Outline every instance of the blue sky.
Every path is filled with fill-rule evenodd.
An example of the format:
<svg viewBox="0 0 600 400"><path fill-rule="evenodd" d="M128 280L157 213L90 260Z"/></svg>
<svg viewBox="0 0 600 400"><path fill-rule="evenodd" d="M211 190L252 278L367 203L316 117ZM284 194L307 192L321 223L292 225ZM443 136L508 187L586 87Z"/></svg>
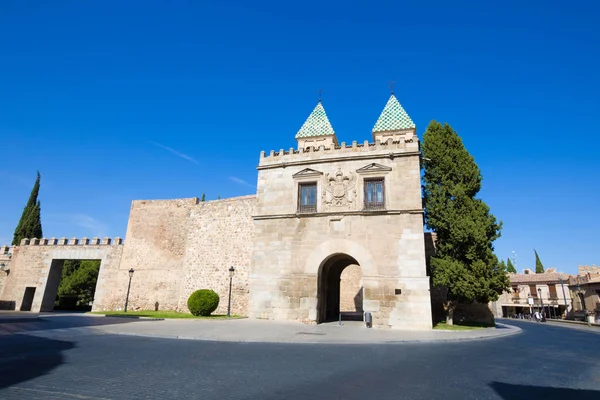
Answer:
<svg viewBox="0 0 600 400"><path fill-rule="evenodd" d="M0 242L9 242L38 170L42 172L42 219L45 237L124 236L131 200L194 197L206 192L207 199L253 194L255 183L259 151L295 147L294 135L317 102L317 89L323 89L323 103L340 141L369 140L371 129L389 96L388 81L396 80L396 94L422 134L432 119L452 124L483 171L484 179L481 195L505 226L495 248L501 259L517 254L518 268L533 267L535 247L546 266L573 273L579 264L600 264L597 230L600 220L598 112L600 104L598 2L576 1L481 2L469 1L377 2L270 2L116 1L2 2L0 6L0 135Z"/></svg>

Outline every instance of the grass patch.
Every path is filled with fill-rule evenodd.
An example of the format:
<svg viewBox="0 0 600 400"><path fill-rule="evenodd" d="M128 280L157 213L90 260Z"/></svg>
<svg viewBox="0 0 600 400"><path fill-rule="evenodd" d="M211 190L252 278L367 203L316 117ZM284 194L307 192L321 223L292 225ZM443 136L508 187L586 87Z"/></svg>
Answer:
<svg viewBox="0 0 600 400"><path fill-rule="evenodd" d="M205 317L197 317L189 313L186 313L174 311L159 311L143 310L141 311L130 311L126 312L120 311L92 312L89 314L97 314L109 316L143 317L166 319L188 319L205 320L228 319L226 315L213 315ZM244 317L237 315L231 315L231 319L238 319Z"/></svg>
<svg viewBox="0 0 600 400"><path fill-rule="evenodd" d="M453 325L448 325L443 321L437 323L432 329L439 330L445 330L462 331L475 330L487 328L492 327L488 324L481 323L475 322L460 322Z"/></svg>

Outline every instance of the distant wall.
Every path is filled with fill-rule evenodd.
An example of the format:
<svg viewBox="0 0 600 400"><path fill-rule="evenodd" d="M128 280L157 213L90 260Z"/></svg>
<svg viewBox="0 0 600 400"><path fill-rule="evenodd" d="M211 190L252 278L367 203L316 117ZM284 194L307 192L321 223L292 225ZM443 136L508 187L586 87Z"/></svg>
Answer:
<svg viewBox="0 0 600 400"><path fill-rule="evenodd" d="M127 272L132 267L135 271L131 284L129 305L130 309L154 309L157 302L160 309L187 311L187 299L190 293L198 289L211 289L216 291L222 299L216 313L226 313L229 284L228 268L233 265L236 269L232 293L232 313L246 315L248 299L248 278L253 236L252 213L255 200L254 195L199 203L197 198L171 200L134 201L131 208L121 266L113 275L103 277L102 284L108 294L106 300L94 307L95 311L117 310L122 309L129 279Z"/></svg>
<svg viewBox="0 0 600 400"><path fill-rule="evenodd" d="M600 274L600 266L593 265L591 266L586 266L588 265L583 266L579 265L581 266L578 266L578 275L584 275L589 273L590 275Z"/></svg>
<svg viewBox="0 0 600 400"><path fill-rule="evenodd" d="M123 247L121 238L110 239L106 238L101 240L97 238L68 239L64 238L58 239L24 239L19 246L11 248L12 254L9 273L5 275L3 288L0 294L0 304L3 309L5 305L14 304L14 309L19 310L22 304L26 287L34 287L35 291L31 311L40 311L45 303L45 310L51 310L58 285L56 281L56 260L72 259L77 260L101 260L100 266L99 281L105 276L118 269ZM103 296L102 290L97 290L95 295L94 308Z"/></svg>

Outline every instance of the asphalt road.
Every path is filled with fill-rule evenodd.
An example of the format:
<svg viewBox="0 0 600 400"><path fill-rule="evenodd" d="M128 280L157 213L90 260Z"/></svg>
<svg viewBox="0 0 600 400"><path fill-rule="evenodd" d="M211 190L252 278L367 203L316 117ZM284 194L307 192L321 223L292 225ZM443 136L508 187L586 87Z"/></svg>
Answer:
<svg viewBox="0 0 600 400"><path fill-rule="evenodd" d="M79 333L75 330L50 331L45 337L29 335L28 331L40 329L45 322L0 322L0 399L258 399L263 400L278 399L412 399L572 399L577 400L600 399L600 334L555 326L525 322L510 322L523 328L523 333L504 338L467 342L360 345L223 343Z"/></svg>

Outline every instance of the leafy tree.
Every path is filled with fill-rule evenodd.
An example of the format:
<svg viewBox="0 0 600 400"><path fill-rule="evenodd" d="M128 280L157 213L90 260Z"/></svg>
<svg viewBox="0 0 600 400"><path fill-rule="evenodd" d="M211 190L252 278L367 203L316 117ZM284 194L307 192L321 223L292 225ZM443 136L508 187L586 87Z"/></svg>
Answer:
<svg viewBox="0 0 600 400"><path fill-rule="evenodd" d="M476 197L481 188L482 177L480 171L473 158L465 148L459 135L448 125L432 121L424 134L423 147L423 198L426 226L437 233L437 255L431 258L432 278L434 286L446 287L448 296L443 306L447 313L446 319L448 324L452 325L454 311L458 302L469 303L473 301L484 303L497 300L500 294L509 288L509 278L495 254L492 242L500 236L501 225L491 213L486 203Z"/></svg>
<svg viewBox="0 0 600 400"><path fill-rule="evenodd" d="M507 272L512 273L517 273L516 269L513 264L510 258L508 258L507 263L507 268L506 266Z"/></svg>
<svg viewBox="0 0 600 400"><path fill-rule="evenodd" d="M74 261L70 260L66 260L63 266L62 278L58 290L58 296L77 296L79 305L86 305L93 301L100 265L100 261L96 260Z"/></svg>
<svg viewBox="0 0 600 400"><path fill-rule="evenodd" d="M205 200L205 193L202 193L201 200L199 201L204 202Z"/></svg>
<svg viewBox="0 0 600 400"><path fill-rule="evenodd" d="M535 258L536 258L535 271L537 273L544 273L544 267L540 259L536 250L534 248Z"/></svg>
<svg viewBox="0 0 600 400"><path fill-rule="evenodd" d="M12 244L15 245L19 245L22 239L27 238L43 238L41 219L41 204L38 198L41 177L38 171L36 180L28 201L24 209L18 224L14 232Z"/></svg>
<svg viewBox="0 0 600 400"><path fill-rule="evenodd" d="M499 264L499 268L503 270L508 272L507 269L507 267L504 261L505 260L501 260Z"/></svg>

